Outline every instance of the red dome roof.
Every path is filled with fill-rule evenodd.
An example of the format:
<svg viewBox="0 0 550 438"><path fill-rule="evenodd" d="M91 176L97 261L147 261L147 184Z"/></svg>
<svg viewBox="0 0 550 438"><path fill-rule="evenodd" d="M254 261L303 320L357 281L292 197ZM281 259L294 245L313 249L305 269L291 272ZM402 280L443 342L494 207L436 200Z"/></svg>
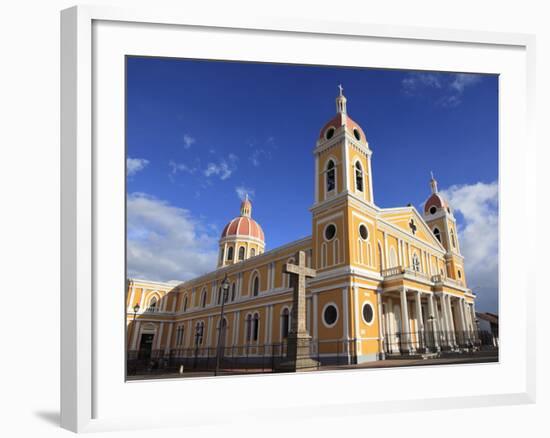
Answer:
<svg viewBox="0 0 550 438"><path fill-rule="evenodd" d="M257 222L251 218L246 216L240 216L235 218L227 224L222 233L221 238L232 236L243 236L255 238L264 241L265 239L263 230Z"/></svg>
<svg viewBox="0 0 550 438"><path fill-rule="evenodd" d="M428 199L425 204L424 209L425 213L428 213L430 208L434 206L438 208L448 208L448 204L446 200L438 193L433 193Z"/></svg>
<svg viewBox="0 0 550 438"><path fill-rule="evenodd" d="M343 116L340 112L337 115L324 125L324 126L321 130L319 135L319 139L324 139L326 134L326 130L331 126L337 129L345 124L345 125L352 133L355 128L359 131L360 135L360 140L362 143L366 142L366 137L364 132L360 126L348 115L345 115L345 119L344 124L342 120Z"/></svg>

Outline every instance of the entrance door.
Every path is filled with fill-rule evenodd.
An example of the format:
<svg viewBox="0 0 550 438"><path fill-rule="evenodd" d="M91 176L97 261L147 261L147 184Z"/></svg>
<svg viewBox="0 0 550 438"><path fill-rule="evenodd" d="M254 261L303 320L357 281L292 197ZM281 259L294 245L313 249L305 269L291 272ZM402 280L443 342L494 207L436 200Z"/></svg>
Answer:
<svg viewBox="0 0 550 438"><path fill-rule="evenodd" d="M150 360L151 356L154 334L142 334L138 353L138 359Z"/></svg>

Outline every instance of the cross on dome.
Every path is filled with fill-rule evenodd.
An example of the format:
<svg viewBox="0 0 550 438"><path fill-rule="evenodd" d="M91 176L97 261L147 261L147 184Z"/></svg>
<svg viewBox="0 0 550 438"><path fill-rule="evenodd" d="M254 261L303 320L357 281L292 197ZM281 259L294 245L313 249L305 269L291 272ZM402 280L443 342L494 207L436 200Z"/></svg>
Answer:
<svg viewBox="0 0 550 438"><path fill-rule="evenodd" d="M343 86L340 84L338 85L340 96L343 96Z"/></svg>
<svg viewBox="0 0 550 438"><path fill-rule="evenodd" d="M431 177L430 183L431 185L432 193L434 194L438 193L438 190L437 181L434 177L434 175L432 171L430 171Z"/></svg>

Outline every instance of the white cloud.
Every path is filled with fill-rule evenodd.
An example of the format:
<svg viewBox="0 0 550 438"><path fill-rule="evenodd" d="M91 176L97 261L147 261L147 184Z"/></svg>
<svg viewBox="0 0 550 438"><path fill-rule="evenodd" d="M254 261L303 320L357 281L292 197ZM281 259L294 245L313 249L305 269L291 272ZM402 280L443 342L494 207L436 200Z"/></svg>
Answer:
<svg viewBox="0 0 550 438"><path fill-rule="evenodd" d="M185 172L190 174L194 174L197 170L197 168L195 167L189 166L183 163L177 163L172 160L168 163L171 169L171 173L173 174L177 174L179 172Z"/></svg>
<svg viewBox="0 0 550 438"><path fill-rule="evenodd" d="M128 273L130 277L161 281L182 280L193 278L215 269L217 257L217 235L213 235L210 227L191 215L189 211L172 205L167 202L143 193L132 193L127 196L127 259Z"/></svg>
<svg viewBox="0 0 550 438"><path fill-rule="evenodd" d="M480 182L472 185L454 185L441 192L454 210L462 215L464 220L458 229L460 248L465 258L465 267L468 284L477 295L477 310L497 311L498 306L498 182L487 184Z"/></svg>
<svg viewBox="0 0 550 438"><path fill-rule="evenodd" d="M213 162L209 162L204 172L205 177L218 176L222 180L228 179L237 168L236 164L238 157L233 154L229 154L227 159L221 158L217 163Z"/></svg>
<svg viewBox="0 0 550 438"><path fill-rule="evenodd" d="M189 149L196 141L196 139L190 135L189 134L185 134L183 137L184 148L187 149Z"/></svg>
<svg viewBox="0 0 550 438"><path fill-rule="evenodd" d="M406 78L402 80L402 86L405 93L410 94L414 94L418 89L426 87L437 88L441 88L441 83L440 78L436 74L424 73L410 73Z"/></svg>
<svg viewBox="0 0 550 438"><path fill-rule="evenodd" d="M251 188L246 187L242 185L236 187L235 190L238 196L238 197L242 200L246 199L245 198L247 194L249 198L252 198L255 194L255 190Z"/></svg>
<svg viewBox="0 0 550 438"><path fill-rule="evenodd" d="M436 94L435 101L437 105L444 107L451 108L460 105L464 93L466 89L480 82L483 77L478 74L462 73L447 75L433 73L411 72L401 82L403 93L409 96L420 96L430 91Z"/></svg>
<svg viewBox="0 0 550 438"><path fill-rule="evenodd" d="M453 81L451 82L450 87L456 90L457 92L462 93L466 87L473 85L477 83L481 80L481 76L476 74L466 74L460 73L462 74L456 74Z"/></svg>
<svg viewBox="0 0 550 438"><path fill-rule="evenodd" d="M127 171L127 176L130 177L134 175L145 168L149 163L149 161L145 159L133 158L128 157L126 161Z"/></svg>

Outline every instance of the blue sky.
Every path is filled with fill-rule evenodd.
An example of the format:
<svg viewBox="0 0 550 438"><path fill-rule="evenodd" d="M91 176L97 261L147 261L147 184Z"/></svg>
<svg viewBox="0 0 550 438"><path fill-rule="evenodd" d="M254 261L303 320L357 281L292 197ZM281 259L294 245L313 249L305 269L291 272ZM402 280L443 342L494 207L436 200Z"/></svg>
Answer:
<svg viewBox="0 0 550 438"><path fill-rule="evenodd" d="M429 194L429 172L433 170L444 193L460 205L455 205L460 230L471 243L463 243L462 251L471 253L476 265L466 271L484 292L487 310L496 310L496 264L489 273L476 277L477 262L496 258L496 232L483 251L477 247L478 234L497 227L487 217L497 218L498 142L498 80L496 76L350 68L144 58L127 58L127 126L129 275L161 280L184 280L215 267L216 242L225 223L238 214L241 194L248 192L253 202L253 216L264 228L268 250L311 233L311 216L308 210L313 200L314 163L312 153L320 128L334 115L337 84L343 84L350 116L363 127L373 153L372 164L375 203L382 207L394 207L411 203L419 208ZM163 212L156 218L146 212L154 208ZM181 228L180 232L169 230L168 226Z"/></svg>

